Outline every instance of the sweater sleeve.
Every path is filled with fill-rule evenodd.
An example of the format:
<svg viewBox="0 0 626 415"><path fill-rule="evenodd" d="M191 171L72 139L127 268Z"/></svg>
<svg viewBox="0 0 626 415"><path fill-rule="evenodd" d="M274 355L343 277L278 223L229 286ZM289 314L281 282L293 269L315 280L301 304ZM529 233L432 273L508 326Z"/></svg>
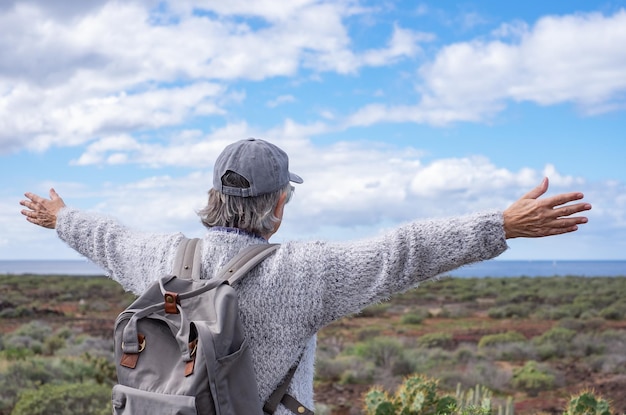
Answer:
<svg viewBox="0 0 626 415"><path fill-rule="evenodd" d="M292 247L290 254L297 263L293 265L313 277L302 284L315 286L307 288L313 293L310 303L318 309L314 312L317 320L314 324L320 327L346 315L358 312L367 306L387 299L392 295L415 287L421 282L464 265L492 258L507 250L503 227L503 220L501 212L486 212L477 214L445 219L412 222L374 238L350 243L315 243Z"/></svg>
<svg viewBox="0 0 626 415"><path fill-rule="evenodd" d="M56 230L59 237L72 248L104 269L111 278L118 282L127 290L139 294L145 290L148 285L171 270L176 247L182 238L182 234L165 234L143 233L132 230L113 219L105 216L65 207L58 213Z"/></svg>

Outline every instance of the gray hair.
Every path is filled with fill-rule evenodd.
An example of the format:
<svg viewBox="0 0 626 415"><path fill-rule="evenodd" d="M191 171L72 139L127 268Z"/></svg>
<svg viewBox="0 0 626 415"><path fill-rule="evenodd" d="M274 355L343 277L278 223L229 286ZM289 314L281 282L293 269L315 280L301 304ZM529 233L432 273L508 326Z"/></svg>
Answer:
<svg viewBox="0 0 626 415"><path fill-rule="evenodd" d="M202 224L208 228L219 226L237 228L260 236L264 236L273 233L280 220L274 214L274 210L282 194L286 192L288 201L294 188L288 183L282 188L273 192L253 197L243 197L224 194L213 188L209 191L208 203L205 207L198 211ZM222 179L224 185L243 188L249 187L249 182L242 176L229 170Z"/></svg>

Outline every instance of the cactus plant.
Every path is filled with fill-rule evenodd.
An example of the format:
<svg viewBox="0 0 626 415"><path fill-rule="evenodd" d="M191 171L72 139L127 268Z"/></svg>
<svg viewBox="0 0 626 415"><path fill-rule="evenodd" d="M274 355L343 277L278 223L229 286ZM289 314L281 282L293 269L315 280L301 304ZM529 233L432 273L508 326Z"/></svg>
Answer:
<svg viewBox="0 0 626 415"><path fill-rule="evenodd" d="M469 391L462 391L459 385L457 389L456 397L440 393L438 389L438 380L429 378L423 375L416 374L406 378L395 394L391 395L377 387L370 389L365 396L365 411L367 415L489 415L493 414L492 405L492 392L483 386L479 385ZM504 415L513 415L513 408L512 399L509 399L506 409L498 408L498 413Z"/></svg>
<svg viewBox="0 0 626 415"><path fill-rule="evenodd" d="M563 414L564 415L611 415L612 411L609 402L601 397L596 397L594 391L584 391L579 394L571 397L568 406Z"/></svg>
<svg viewBox="0 0 626 415"><path fill-rule="evenodd" d="M397 415L450 414L448 407L457 405L455 399L449 396L439 396L438 391L438 381L422 375L413 375L406 378L393 396L390 395L378 388L372 388L365 396L365 410L368 415L385 415L390 414Z"/></svg>
<svg viewBox="0 0 626 415"><path fill-rule="evenodd" d="M456 396L459 410L471 407L486 409L491 409L491 401L493 393L487 388L478 384L472 389L463 392L459 384L457 388Z"/></svg>
<svg viewBox="0 0 626 415"><path fill-rule="evenodd" d="M366 394L365 399L365 410L368 415L396 415L396 409L392 399L387 393L379 388L373 388Z"/></svg>
<svg viewBox="0 0 626 415"><path fill-rule="evenodd" d="M459 384L456 393L456 398L448 395L441 395L438 391L438 380L421 375L413 375L406 378L393 396L378 387L374 387L365 394L365 411L367 415L490 415L494 414L492 406L492 392L480 384L464 392ZM613 413L610 402L601 397L596 395L594 391L584 391L572 396L562 415L609 415ZM497 415L514 415L513 399L509 397L505 405L497 408Z"/></svg>

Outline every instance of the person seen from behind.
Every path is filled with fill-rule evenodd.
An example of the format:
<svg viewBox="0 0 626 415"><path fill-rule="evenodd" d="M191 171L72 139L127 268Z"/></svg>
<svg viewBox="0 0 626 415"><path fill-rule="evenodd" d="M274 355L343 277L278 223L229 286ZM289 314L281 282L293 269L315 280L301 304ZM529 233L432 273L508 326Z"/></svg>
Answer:
<svg viewBox="0 0 626 415"><path fill-rule="evenodd" d="M592 209L579 191L547 197L548 179L544 178L540 184L507 208L442 219L418 220L407 223L372 238L346 242L310 241L292 241L284 243L235 287L239 296L240 316L251 350L261 404L271 394L292 366L301 359L287 392L309 408L314 408L313 388L316 333L329 323L412 288L420 283L464 265L497 257L507 249L507 239L543 237L573 232L589 220L576 214ZM209 193L207 205L199 211L201 222L208 230L202 238L202 279L211 279L220 268L246 246L267 242L279 229L295 184L303 183L302 177L290 172L287 154L275 145L261 139L245 139L227 146L218 157L214 166L213 186ZM127 290L139 295L158 278L171 273L177 247L183 238L182 233L158 234L134 230L109 217L69 207L52 188L47 198L28 192L20 203L24 208L21 212L30 223L56 230L58 237L72 248L98 265ZM292 414L289 410L279 405L276 415Z"/></svg>

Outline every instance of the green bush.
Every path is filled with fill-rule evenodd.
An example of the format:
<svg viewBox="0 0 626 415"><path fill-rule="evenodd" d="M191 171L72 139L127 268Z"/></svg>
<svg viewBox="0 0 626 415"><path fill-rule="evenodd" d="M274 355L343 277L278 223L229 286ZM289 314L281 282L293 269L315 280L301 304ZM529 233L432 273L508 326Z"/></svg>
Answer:
<svg viewBox="0 0 626 415"><path fill-rule="evenodd" d="M381 330L380 328L372 327L366 327L362 329L361 329L357 332L356 337L358 341L365 341L373 338L378 337L381 335Z"/></svg>
<svg viewBox="0 0 626 415"><path fill-rule="evenodd" d="M364 309L359 313L354 315L354 317L361 318L381 317L385 315L390 307L390 303L379 303L381 304L376 304L369 306Z"/></svg>
<svg viewBox="0 0 626 415"><path fill-rule="evenodd" d="M575 350L573 340L576 335L576 331L557 326L552 328L541 335L536 337L532 340L536 347L537 352L543 361L555 357L563 357L571 353Z"/></svg>
<svg viewBox="0 0 626 415"><path fill-rule="evenodd" d="M109 389L116 379L115 368L111 362L101 357L96 358L87 356L64 359L56 358L45 358L39 356L24 360L18 360L10 363L7 368L0 372L0 408L12 408L15 404L20 393L25 390L34 389L41 385L55 383L71 383L75 382L86 383L95 381L103 384ZM4 414L1 409L0 413Z"/></svg>
<svg viewBox="0 0 626 415"><path fill-rule="evenodd" d="M21 326L12 333L10 337L18 336L27 337L39 342L44 342L46 338L52 334L52 329L47 323L39 321L33 321L28 323Z"/></svg>
<svg viewBox="0 0 626 415"><path fill-rule="evenodd" d="M578 318L572 318L569 317L561 319L558 323L558 327L560 327L576 331L577 332L591 331L595 331L601 328L604 324L604 319L602 318L594 317L586 319Z"/></svg>
<svg viewBox="0 0 626 415"><path fill-rule="evenodd" d="M533 338L533 342L537 344L543 344L551 342L556 343L570 342L577 333L573 330L557 326L550 329L539 336Z"/></svg>
<svg viewBox="0 0 626 415"><path fill-rule="evenodd" d="M55 354L55 352L65 347L66 343L66 340L60 336L55 335L53 336L47 337L43 344L42 352L44 355L51 356Z"/></svg>
<svg viewBox="0 0 626 415"><path fill-rule="evenodd" d="M498 364L490 361L477 361L469 364L461 371L457 366L444 370L439 369L431 374L440 380L440 384L447 389L451 390L460 385L464 388L471 388L476 385L480 384L493 390L502 390L509 382L511 378L511 374L509 370L501 368Z"/></svg>
<svg viewBox="0 0 626 415"><path fill-rule="evenodd" d="M403 355L410 363L414 372L423 373L437 372L445 368L453 367L455 363L454 356L454 352L445 350L440 348L434 348L430 349L426 348L414 348L405 350Z"/></svg>
<svg viewBox="0 0 626 415"><path fill-rule="evenodd" d="M356 356L349 356L341 355L330 359L318 358L315 367L315 379L318 381L327 381L345 383L364 383L369 382L373 379L375 367L373 363L362 359Z"/></svg>
<svg viewBox="0 0 626 415"><path fill-rule="evenodd" d="M392 368L394 362L403 357L403 347L401 342L395 338L387 337L376 337L367 341L355 344L345 352L349 355L354 355L372 361L377 367L388 368Z"/></svg>
<svg viewBox="0 0 626 415"><path fill-rule="evenodd" d="M524 342L503 343L490 347L481 349L481 354L493 360L514 361L522 361L533 360L537 358L537 351L535 347L532 343L526 341Z"/></svg>
<svg viewBox="0 0 626 415"><path fill-rule="evenodd" d="M520 304L510 304L502 306L493 307L488 310L488 316L495 319L512 318L524 318L530 315L531 311L534 307L533 304L525 303Z"/></svg>
<svg viewBox="0 0 626 415"><path fill-rule="evenodd" d="M9 319L14 318L22 318L31 317L34 313L32 307L24 306L21 305L14 308L6 308L0 311L0 319L3 318Z"/></svg>
<svg viewBox="0 0 626 415"><path fill-rule="evenodd" d="M46 384L36 389L27 390L21 393L18 401L11 415L45 415L49 414L62 415L108 415L112 413L110 397L111 391L109 386L87 383L66 383L62 384Z"/></svg>
<svg viewBox="0 0 626 415"><path fill-rule="evenodd" d="M478 344L478 348L483 348L502 344L520 342L526 342L525 336L518 332L513 331L509 331L505 333L500 333L488 335L483 336L480 340Z"/></svg>
<svg viewBox="0 0 626 415"><path fill-rule="evenodd" d="M600 311L600 316L608 320L623 320L626 316L626 305L623 304L623 300L619 301L621 302L617 302L605 308Z"/></svg>
<svg viewBox="0 0 626 415"><path fill-rule="evenodd" d="M2 357L9 361L13 361L26 360L27 358L32 357L35 353L28 347L21 347L19 346L7 345L2 352Z"/></svg>
<svg viewBox="0 0 626 415"><path fill-rule="evenodd" d="M413 325L417 325L421 324L425 317L424 316L414 312L410 313L409 313L402 316L400 322L403 324Z"/></svg>
<svg viewBox="0 0 626 415"><path fill-rule="evenodd" d="M540 391L553 389L555 384L555 376L546 369L542 368L536 361L528 361L523 367L514 369L511 384L514 388L526 391L529 396L536 396Z"/></svg>
<svg viewBox="0 0 626 415"><path fill-rule="evenodd" d="M0 373L0 408L12 408L15 404L19 395L22 390L35 388L39 385L50 382L55 378L55 374L51 372L42 360L35 358L27 361L18 361L12 364L5 370Z"/></svg>
<svg viewBox="0 0 626 415"><path fill-rule="evenodd" d="M432 333L428 333L421 336L417 339L418 346L429 348L440 348L447 349L451 348L454 344L453 338L450 333L440 332L436 332Z"/></svg>
<svg viewBox="0 0 626 415"><path fill-rule="evenodd" d="M466 364L476 358L475 350L471 347L467 345L462 345L454 351L454 362L457 364Z"/></svg>

